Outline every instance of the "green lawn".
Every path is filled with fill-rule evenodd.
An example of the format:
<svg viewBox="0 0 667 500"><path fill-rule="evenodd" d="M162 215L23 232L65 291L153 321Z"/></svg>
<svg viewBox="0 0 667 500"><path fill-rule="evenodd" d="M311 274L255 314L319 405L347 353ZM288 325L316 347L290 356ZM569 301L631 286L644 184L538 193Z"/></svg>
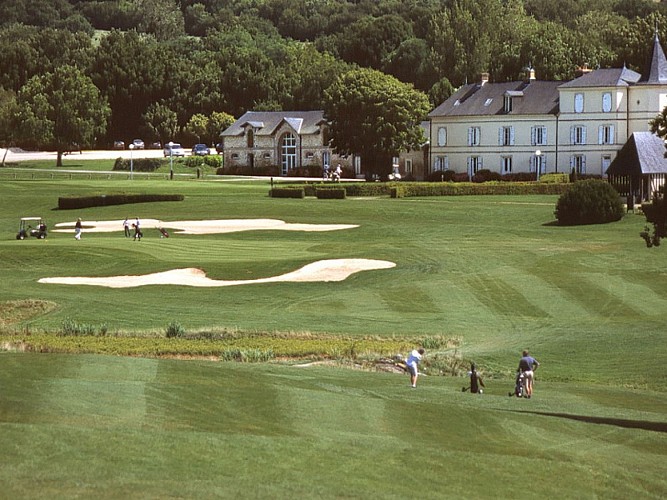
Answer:
<svg viewBox="0 0 667 500"><path fill-rule="evenodd" d="M409 387L407 376L336 369L71 355L2 354L0 368L0 431L0 477L4 498L233 498L535 498L664 498L667 493L664 465L667 449L665 394L652 391L631 392L623 389L577 384L539 383L533 400L508 398L505 384L490 384L486 394L478 396L460 392L460 380L441 377L424 377L415 391ZM661 421L661 431L625 427L630 424L644 426ZM604 423L573 420L573 416L607 418Z"/></svg>
<svg viewBox="0 0 667 500"><path fill-rule="evenodd" d="M639 236L646 219L630 213L620 222L600 226L559 227L553 224L556 196L534 196L319 200L270 199L268 181L50 180L20 181L3 177L0 186L0 278L3 284L0 301L36 299L54 303L53 310L4 326L6 332L57 331L66 319L107 326L111 332L163 332L169 322L178 321L188 331L225 328L261 332L308 332L352 336L444 336L462 341L454 354L476 361L483 372L493 374L484 397L461 393L462 378L424 377L415 391L401 375L323 368L87 356L0 354L0 479L9 497L198 497L527 498L540 495L552 498L664 498L667 494L664 476L667 374L665 338L667 295L664 248L647 249ZM330 232L259 231L160 239L157 229L147 227L145 240L133 243L118 233L86 233L78 243L68 234L51 233L47 240L15 241L19 216L44 215L49 223L134 217L176 220L270 218L294 223L357 224L359 228ZM360 272L342 282L257 284L222 288L155 286L125 289L39 284L38 278L53 276L106 276L147 273L194 266L216 279L249 279L279 275L320 259L369 258L395 261L394 269ZM186 201L58 211L57 196L108 193L183 193ZM510 375L524 346L541 361L535 397L529 401L506 397L513 383Z"/></svg>

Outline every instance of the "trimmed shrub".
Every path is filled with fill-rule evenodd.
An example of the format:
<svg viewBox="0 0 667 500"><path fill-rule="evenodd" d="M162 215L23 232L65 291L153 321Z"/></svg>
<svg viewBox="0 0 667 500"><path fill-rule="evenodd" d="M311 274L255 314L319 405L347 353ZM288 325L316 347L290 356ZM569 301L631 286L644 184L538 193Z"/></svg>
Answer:
<svg viewBox="0 0 667 500"><path fill-rule="evenodd" d="M345 188L336 187L338 188L325 188L315 189L315 196L319 199L346 199L346 192Z"/></svg>
<svg viewBox="0 0 667 500"><path fill-rule="evenodd" d="M487 169L483 169L474 174L472 178L472 182L477 183L492 181L498 181L503 180L501 175L497 172L493 172Z"/></svg>
<svg viewBox="0 0 667 500"><path fill-rule="evenodd" d="M138 158L132 160L132 170L139 172L155 172L164 162L164 160L157 158ZM112 170L117 171L130 171L130 159L117 158L115 162Z"/></svg>
<svg viewBox="0 0 667 500"><path fill-rule="evenodd" d="M275 198L305 198L305 192L303 188L274 188L270 190L269 196Z"/></svg>
<svg viewBox="0 0 667 500"><path fill-rule="evenodd" d="M560 225L602 224L619 220L623 217L623 208L617 191L606 181L594 179L575 182L561 195L556 205L555 215Z"/></svg>
<svg viewBox="0 0 667 500"><path fill-rule="evenodd" d="M545 183L569 183L569 175L564 173L549 173L547 174L543 174L540 178L540 182Z"/></svg>
<svg viewBox="0 0 667 500"><path fill-rule="evenodd" d="M206 166L218 169L222 166L222 157L218 155L208 155L204 156L191 156L185 158L185 166L191 168L195 168L203 166Z"/></svg>
<svg viewBox="0 0 667 500"><path fill-rule="evenodd" d="M642 204L642 210L645 215L647 222L653 225L653 235L650 234L650 230L648 226L639 235L645 240L647 247L660 246L660 239L667 237L667 198L665 198L665 191L664 186L656 194L655 192L651 203L646 203Z"/></svg>
<svg viewBox="0 0 667 500"><path fill-rule="evenodd" d="M184 195L131 194L116 194L114 195L78 196L67 196L58 198L58 208L63 210L70 209L77 209L90 207L107 206L127 204L153 202L174 201L184 201Z"/></svg>

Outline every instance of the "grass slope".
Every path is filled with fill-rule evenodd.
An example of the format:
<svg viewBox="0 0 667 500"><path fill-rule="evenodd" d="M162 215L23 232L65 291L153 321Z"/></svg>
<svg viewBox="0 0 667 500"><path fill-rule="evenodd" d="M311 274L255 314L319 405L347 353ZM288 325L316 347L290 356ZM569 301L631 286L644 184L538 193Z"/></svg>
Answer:
<svg viewBox="0 0 667 500"><path fill-rule="evenodd" d="M459 380L439 377L424 377L415 391L408 386L407 376L332 369L194 361L154 360L98 356L3 354L0 365L0 480L5 498L214 498L415 498L657 498L667 495L664 464L667 453L667 407L663 394L645 390L638 395L614 388L539 382L533 400L507 398L507 386L492 382L483 397L460 392ZM573 416L607 418L603 424L574 420ZM653 423L657 431L625 427L628 423L643 426Z"/></svg>
<svg viewBox="0 0 667 500"><path fill-rule="evenodd" d="M666 389L664 334L667 286L661 249L646 249L638 235L644 223L643 216L630 214L618 223L594 226L560 227L552 225L555 196L459 197L410 199L282 200L268 198L268 182L240 182L47 180L43 181L6 181L0 187L0 227L7 238L0 240L2 300L39 300L57 304L53 311L22 322L17 328L57 330L66 318L89 324L106 324L110 331L145 330L162 331L170 321L178 321L188 330L211 327L265 331L321 332L350 335L438 335L463 339L462 354L495 372L513 370L519 350L527 346L549 367L542 376L557 381L577 380ZM85 234L80 242L68 235L52 233L47 241L16 241L14 237L20 215L45 215L51 227L57 222L132 217L178 220L230 218L274 218L296 223L359 224L357 229L322 233L261 231L202 236L175 235L161 240L156 229L145 228L147 236L139 243L124 238L121 233ZM94 287L38 284L38 278L52 276L140 274L182 267L200 267L214 279L250 279L286 273L316 260L339 257L384 259L398 263L395 269L359 273L340 283L279 283L205 289L169 286L114 290ZM185 194L185 201L92 208L71 212L56 209L58 195L120 192Z"/></svg>

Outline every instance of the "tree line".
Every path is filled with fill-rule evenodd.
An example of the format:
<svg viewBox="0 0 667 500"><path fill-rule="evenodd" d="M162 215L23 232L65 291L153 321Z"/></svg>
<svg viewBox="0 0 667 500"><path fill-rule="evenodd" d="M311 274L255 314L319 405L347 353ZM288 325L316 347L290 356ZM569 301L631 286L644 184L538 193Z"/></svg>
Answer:
<svg viewBox="0 0 667 500"><path fill-rule="evenodd" d="M108 147L117 139L169 140L184 137L211 143L218 129L247 110L300 110L334 108L331 95L345 95L339 87L342 77L360 69L381 73L366 80L380 83L384 75L409 86L416 94L420 113L426 96L432 108L444 100L458 85L478 79L481 72L489 72L493 81L518 80L529 64L543 80L571 79L577 66L588 63L589 67L627 66L642 72L656 27L664 39L667 32L666 5L646 0L331 0L3 0L0 9L0 141L31 145L55 133L25 114L26 105L51 106L53 117L90 105L89 118L102 121L77 138L87 146ZM65 83L81 90L76 105L48 101L49 94ZM77 123L57 125L71 128Z"/></svg>

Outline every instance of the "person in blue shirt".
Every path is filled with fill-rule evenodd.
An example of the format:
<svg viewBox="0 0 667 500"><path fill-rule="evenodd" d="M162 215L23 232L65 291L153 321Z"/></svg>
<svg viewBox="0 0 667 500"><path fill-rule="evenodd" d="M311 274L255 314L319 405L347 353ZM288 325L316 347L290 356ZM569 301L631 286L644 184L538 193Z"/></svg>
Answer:
<svg viewBox="0 0 667 500"><path fill-rule="evenodd" d="M524 374L524 382L525 388L524 393L524 397L531 398L533 390L534 372L540 365L536 359L530 355L528 350L523 350L522 357L520 360L518 370Z"/></svg>

